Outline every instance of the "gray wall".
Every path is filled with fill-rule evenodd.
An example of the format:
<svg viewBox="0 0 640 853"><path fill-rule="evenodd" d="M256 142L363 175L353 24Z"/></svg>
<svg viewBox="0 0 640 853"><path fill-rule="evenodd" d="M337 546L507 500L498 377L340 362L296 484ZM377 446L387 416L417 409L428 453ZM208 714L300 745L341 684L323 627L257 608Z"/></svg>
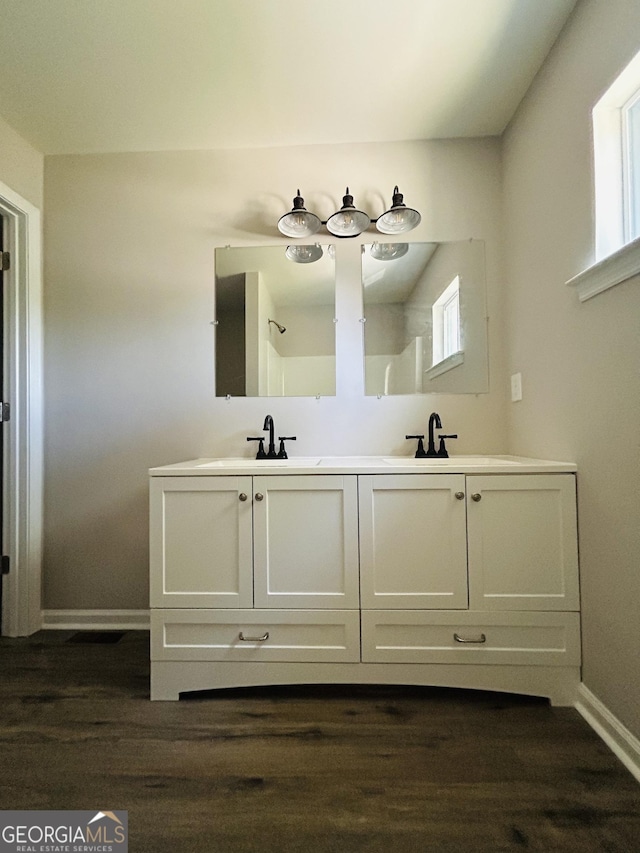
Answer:
<svg viewBox="0 0 640 853"><path fill-rule="evenodd" d="M579 521L583 619L584 683L636 736L640 735L640 682L638 666L638 640L640 633L640 282L637 277L582 304L565 282L592 262L594 245L591 110L597 99L640 48L640 4L625 0L587 0L578 6L507 132L504 142L505 233L508 372L522 371L524 400L508 407L510 450L517 453L572 460L578 464Z"/></svg>
<svg viewBox="0 0 640 853"><path fill-rule="evenodd" d="M43 198L43 187L44 157L25 140L0 116L0 181L8 186L15 192L38 208L42 210Z"/></svg>
<svg viewBox="0 0 640 853"><path fill-rule="evenodd" d="M249 455L246 437L260 431L266 413L271 413L280 433L297 435L296 455L410 453L405 434L424 431L430 411L437 406L447 430L458 433L457 452L500 452L506 447L501 333L501 192L498 140L453 141L220 152L195 152L46 157L45 166L45 369L46 423L44 607L49 609L146 608L148 567L147 468L205 455ZM454 240L471 237L486 240L490 307L495 328L491 351L494 384L488 396L364 398L361 329L360 241L342 241L337 247L336 351L339 365L335 398L215 399L212 320L215 247L227 245L286 244L274 226L300 186L308 204L340 205L346 180L360 205L377 216L397 183L407 202L421 210L424 222L410 235L413 240Z"/></svg>

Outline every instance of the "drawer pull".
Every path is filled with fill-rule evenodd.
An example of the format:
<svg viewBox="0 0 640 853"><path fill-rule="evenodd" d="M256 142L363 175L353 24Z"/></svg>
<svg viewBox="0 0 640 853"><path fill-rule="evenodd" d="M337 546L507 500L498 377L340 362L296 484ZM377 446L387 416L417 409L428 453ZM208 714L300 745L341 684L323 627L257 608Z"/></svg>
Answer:
<svg viewBox="0 0 640 853"><path fill-rule="evenodd" d="M480 634L480 637L471 639L461 637L458 633L454 632L454 638L455 642L463 644L484 644L486 641L486 636L484 633Z"/></svg>
<svg viewBox="0 0 640 853"><path fill-rule="evenodd" d="M239 496L239 500L242 502L248 501L247 500L248 497L246 493L240 493Z"/></svg>
<svg viewBox="0 0 640 853"><path fill-rule="evenodd" d="M455 492L455 498L458 500L463 500L465 496L465 493L462 491L459 491Z"/></svg>
<svg viewBox="0 0 640 853"><path fill-rule="evenodd" d="M483 496L479 493L473 493L471 496L471 497L474 502L478 502L481 501L482 497Z"/></svg>
<svg viewBox="0 0 640 853"><path fill-rule="evenodd" d="M266 642L269 638L269 633L267 630L262 637L245 637L242 631L239 634L239 640L245 642Z"/></svg>
<svg viewBox="0 0 640 853"><path fill-rule="evenodd" d="M261 493L257 492L255 495L255 500L257 501L261 501L264 499L264 495Z"/></svg>

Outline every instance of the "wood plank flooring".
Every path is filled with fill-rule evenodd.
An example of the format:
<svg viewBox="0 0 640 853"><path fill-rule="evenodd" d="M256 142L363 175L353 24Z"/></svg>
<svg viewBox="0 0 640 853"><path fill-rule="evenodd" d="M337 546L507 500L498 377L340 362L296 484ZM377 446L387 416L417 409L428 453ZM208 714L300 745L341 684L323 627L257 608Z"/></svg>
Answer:
<svg viewBox="0 0 640 853"><path fill-rule="evenodd" d="M382 687L301 687L215 692L172 703L148 701L148 634L129 631L115 644L69 642L70 632L42 632L28 639L0 639L0 809L128 809L131 853L390 853L556 851L631 853L640 850L640 786L573 709L551 708L545 701L505 695L437 689Z"/></svg>

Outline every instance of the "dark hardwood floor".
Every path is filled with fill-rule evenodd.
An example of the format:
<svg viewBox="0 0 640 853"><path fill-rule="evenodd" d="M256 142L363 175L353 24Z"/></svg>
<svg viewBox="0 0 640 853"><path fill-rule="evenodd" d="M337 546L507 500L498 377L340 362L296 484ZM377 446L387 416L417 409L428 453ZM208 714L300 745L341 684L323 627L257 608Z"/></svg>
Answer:
<svg viewBox="0 0 640 853"><path fill-rule="evenodd" d="M71 632L42 632L28 639L0 639L0 809L47 809L128 810L131 853L340 853L417 852L488 853L513 850L630 853L640 850L640 786L573 709L551 708L545 701L505 695L437 689L380 687L291 687L201 694L179 702L148 701L148 635L129 631L116 643L70 642Z"/></svg>

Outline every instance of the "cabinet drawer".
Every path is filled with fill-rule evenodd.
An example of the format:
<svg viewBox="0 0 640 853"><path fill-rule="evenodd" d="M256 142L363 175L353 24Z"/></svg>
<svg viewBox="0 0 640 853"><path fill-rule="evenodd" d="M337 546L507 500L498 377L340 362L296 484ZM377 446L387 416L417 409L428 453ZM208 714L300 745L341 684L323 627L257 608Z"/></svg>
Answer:
<svg viewBox="0 0 640 853"><path fill-rule="evenodd" d="M151 612L151 660L181 661L357 662L360 658L359 611L193 610L158 609Z"/></svg>
<svg viewBox="0 0 640 853"><path fill-rule="evenodd" d="M362 661L367 662L468 664L490 664L578 666L580 662L579 614L574 613L546 613L526 612L506 613L468 612L446 613L418 611L362 611Z"/></svg>

